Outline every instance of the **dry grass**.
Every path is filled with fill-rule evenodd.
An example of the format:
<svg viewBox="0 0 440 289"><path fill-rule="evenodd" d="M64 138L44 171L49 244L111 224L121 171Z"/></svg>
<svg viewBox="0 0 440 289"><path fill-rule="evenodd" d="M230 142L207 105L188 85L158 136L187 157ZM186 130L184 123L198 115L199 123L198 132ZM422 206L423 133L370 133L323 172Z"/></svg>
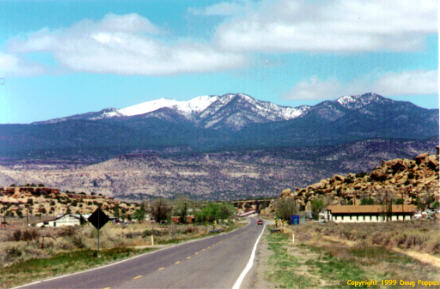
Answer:
<svg viewBox="0 0 440 289"><path fill-rule="evenodd" d="M380 286L381 280L436 280L440 278L439 269L428 262L423 262L407 253L416 251L435 253L437 244L440 240L436 223L416 222L412 223L370 224L330 224L308 223L293 227L295 234L295 245L292 244L290 234L273 233L267 237L272 251L272 267L268 277L281 288L355 288L347 285L347 280L377 280L379 284L368 288L402 288L402 286ZM404 248L398 251L392 249L396 247ZM426 288L416 284L414 288Z"/></svg>
<svg viewBox="0 0 440 289"><path fill-rule="evenodd" d="M18 262L22 262L34 258L45 258L52 255L78 249L96 249L97 245L97 231L92 225L89 224L81 226L58 228L19 228L4 230L0 230L0 268L8 266ZM137 224L116 224L108 223L100 232L100 245L102 249L121 248L132 248L147 247L151 246L151 235L154 235L154 245L168 244L201 237L210 234L209 232L214 227L203 225L179 225ZM224 231L231 230L237 226L233 221L216 226Z"/></svg>
<svg viewBox="0 0 440 289"><path fill-rule="evenodd" d="M378 246L389 248L409 249L432 254L440 254L440 224L436 221L416 221L412 222L393 222L382 224L367 223L353 224L345 224L327 223L323 224L317 223L309 223L299 226L297 232L297 237L303 240L318 236L329 236L350 241L361 242L365 245Z"/></svg>

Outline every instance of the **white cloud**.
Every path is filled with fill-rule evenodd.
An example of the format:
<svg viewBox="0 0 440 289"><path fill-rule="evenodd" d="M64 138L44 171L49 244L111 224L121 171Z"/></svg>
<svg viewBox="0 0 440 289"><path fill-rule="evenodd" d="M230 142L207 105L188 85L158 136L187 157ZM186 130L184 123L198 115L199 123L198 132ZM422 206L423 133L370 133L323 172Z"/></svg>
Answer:
<svg viewBox="0 0 440 289"><path fill-rule="evenodd" d="M405 71L397 73L393 72L383 74L379 76L369 76L349 82L345 84L334 78L325 80L321 80L316 77L301 81L296 84L291 91L284 95L284 98L302 100L335 98L345 95L354 95L372 91L387 96L406 96L429 95L433 95L438 93L438 82L437 80L438 74L436 70L415 70L411 71Z"/></svg>
<svg viewBox="0 0 440 289"><path fill-rule="evenodd" d="M308 100L313 99L320 99L337 96L341 94L342 87L340 83L337 79L333 79L321 80L316 77L313 77L308 80L303 80L297 83L291 91L283 97L290 99Z"/></svg>
<svg viewBox="0 0 440 289"><path fill-rule="evenodd" d="M133 74L150 75L162 75L189 72L207 72L235 68L245 65L244 57L233 52L227 52L216 49L209 45L186 40L172 42L166 39L161 39L166 33L154 25L147 19L136 14L120 15L109 14L99 21L83 20L67 28L55 30L44 29L32 34L25 39L16 39L10 43L9 49L14 52L25 53L42 51L52 53L56 60L65 67L71 70L99 73Z"/></svg>
<svg viewBox="0 0 440 289"><path fill-rule="evenodd" d="M216 37L218 44L224 48L236 51L256 51L279 52L314 51L318 52L333 51L339 52L362 51L401 51L417 49L422 45L426 35L437 32L437 0L424 0L420 1L406 0L373 0L369 1L359 0L308 1L304 0L297 1L284 0L262 0L255 8L249 9L244 17L234 17L217 26Z"/></svg>
<svg viewBox="0 0 440 289"><path fill-rule="evenodd" d="M208 16L229 16L234 15L245 12L247 9L251 9L251 2L248 0L240 0L242 1L222 2L216 3L212 5L206 7L200 8L188 8L189 12L195 15Z"/></svg>
<svg viewBox="0 0 440 289"><path fill-rule="evenodd" d="M416 71L406 71L399 73L389 73L384 75L374 83L375 90L380 93L387 95L421 95L438 94L438 74L436 70L418 70Z"/></svg>
<svg viewBox="0 0 440 289"><path fill-rule="evenodd" d="M0 52L0 77L12 75L34 75L43 72L43 68L39 66L26 63L18 58L17 56Z"/></svg>

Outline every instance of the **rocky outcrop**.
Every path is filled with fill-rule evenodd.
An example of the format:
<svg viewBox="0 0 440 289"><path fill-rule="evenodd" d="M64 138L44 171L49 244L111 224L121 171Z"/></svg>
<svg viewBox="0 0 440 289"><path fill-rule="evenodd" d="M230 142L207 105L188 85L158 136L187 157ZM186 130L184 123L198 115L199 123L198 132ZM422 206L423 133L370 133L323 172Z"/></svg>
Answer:
<svg viewBox="0 0 440 289"><path fill-rule="evenodd" d="M319 198L326 198L329 204L359 204L362 202L368 202L383 203L385 199L390 200L402 199L406 203L419 203L431 205L438 200L439 188L439 162L438 155L430 155L427 153L421 153L412 160L406 159L394 159L387 161L382 161L381 165L375 168L369 173L359 173L355 174L351 173L346 176L336 175L304 188L297 188L295 191L283 190L280 196L281 198L292 197L296 199L299 205L303 208L308 207L311 200Z"/></svg>
<svg viewBox="0 0 440 289"><path fill-rule="evenodd" d="M121 213L127 216L132 215L137 208L137 204L124 202L110 197L99 195L88 195L84 193L62 192L58 189L45 187L39 187L24 186L20 187L0 187L0 212L5 216L17 216L22 217L25 212L35 216L56 216L60 214L70 213L77 214L87 214L93 212L99 206L108 214L113 215L115 208L119 207Z"/></svg>

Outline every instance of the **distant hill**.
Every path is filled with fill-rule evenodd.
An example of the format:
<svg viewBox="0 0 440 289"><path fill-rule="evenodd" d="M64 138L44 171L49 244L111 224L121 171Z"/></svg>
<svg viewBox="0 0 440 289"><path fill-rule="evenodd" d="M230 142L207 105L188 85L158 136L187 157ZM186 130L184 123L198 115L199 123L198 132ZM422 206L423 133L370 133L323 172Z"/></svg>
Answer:
<svg viewBox="0 0 440 289"><path fill-rule="evenodd" d="M137 204L125 202L101 195L93 195L82 193L66 192L62 192L58 189L39 186L15 186L13 187L6 187L0 188L0 210L3 216L13 216L24 217L28 214L31 216L39 216L43 217L56 216L68 213L77 214L90 214L99 206L109 214L113 216L114 209L117 207L121 215L128 217L132 215L137 208Z"/></svg>
<svg viewBox="0 0 440 289"><path fill-rule="evenodd" d="M271 197L278 196L280 191L287 187L294 188L306 186L333 175L365 172L372 169L383 160L398 158L413 158L417 155L424 152L434 153L439 138L431 138L424 140L397 140L373 139L335 145L306 147L285 147L260 150L208 153L204 152L180 153L176 152L164 153L149 152L122 155L106 161L90 165L67 164L63 162L43 163L36 161L15 163L7 167L0 167L0 174L7 183L0 183L4 185L26 183L42 183L65 190L81 192L94 192L125 199L142 199L160 196L172 197L180 193L196 199L240 199L250 197Z"/></svg>
<svg viewBox="0 0 440 289"><path fill-rule="evenodd" d="M323 145L332 145L374 138L389 139L412 139L421 140L438 136L438 109L427 109L419 107L409 102L395 101L373 93L367 93L362 95L345 96L333 101L325 101L313 106L288 107L257 100L245 94L227 94L220 96L205 96L182 102L173 100L161 99L121 109L108 108L98 112L94 112L29 124L8 124L0 125L0 164L7 164L22 160L59 160L89 163L103 161L124 154L148 152L215 152L237 150L250 150Z"/></svg>

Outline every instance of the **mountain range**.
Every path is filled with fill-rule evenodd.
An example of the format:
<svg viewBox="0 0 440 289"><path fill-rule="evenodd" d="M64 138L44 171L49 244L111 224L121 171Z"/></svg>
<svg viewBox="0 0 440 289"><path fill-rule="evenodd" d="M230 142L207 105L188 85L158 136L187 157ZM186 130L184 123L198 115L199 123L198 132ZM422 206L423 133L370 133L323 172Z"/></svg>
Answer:
<svg viewBox="0 0 440 289"><path fill-rule="evenodd" d="M5 164L21 160L73 160L88 163L105 160L123 154L149 152L211 152L216 151L270 149L276 148L333 145L374 138L389 139L409 139L420 140L438 136L439 126L439 109L426 109L407 102L392 100L374 93L351 96L344 96L334 100L325 101L313 106L288 107L257 100L247 94L233 94L201 96L187 101L179 101L167 99L159 99L120 109L110 108L104 110L27 124L0 124L0 163Z"/></svg>

